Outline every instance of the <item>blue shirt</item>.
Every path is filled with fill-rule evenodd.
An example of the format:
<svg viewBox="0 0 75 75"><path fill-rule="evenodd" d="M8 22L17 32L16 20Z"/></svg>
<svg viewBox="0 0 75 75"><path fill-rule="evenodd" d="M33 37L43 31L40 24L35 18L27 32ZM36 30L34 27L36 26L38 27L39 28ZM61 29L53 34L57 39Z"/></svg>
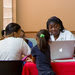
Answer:
<svg viewBox="0 0 75 75"><path fill-rule="evenodd" d="M37 44L34 48L33 46L31 53L34 58L35 56L37 68L39 71L47 71L52 70L51 68L50 61L51 63L50 56L50 46L49 49L47 49L45 53L41 52L38 47Z"/></svg>
<svg viewBox="0 0 75 75"><path fill-rule="evenodd" d="M28 39L28 44L30 48L33 48L33 43L29 40Z"/></svg>

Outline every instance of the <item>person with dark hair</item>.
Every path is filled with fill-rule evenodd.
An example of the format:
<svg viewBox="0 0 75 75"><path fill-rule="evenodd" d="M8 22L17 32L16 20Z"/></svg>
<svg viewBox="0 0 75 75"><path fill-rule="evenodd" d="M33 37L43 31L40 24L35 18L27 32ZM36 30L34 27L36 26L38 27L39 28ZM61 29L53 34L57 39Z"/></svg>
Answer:
<svg viewBox="0 0 75 75"><path fill-rule="evenodd" d="M51 64L50 50L50 44L49 46L50 42L50 35L48 31L44 29L40 30L37 34L37 39L36 37L37 43L37 45L36 46L32 48L31 53L33 57L32 56L33 62L36 62L37 70L38 68L39 75L55 75L55 74L52 69Z"/></svg>
<svg viewBox="0 0 75 75"><path fill-rule="evenodd" d="M7 31L3 30L1 32L2 38L1 36L0 40L3 40L6 36L6 32Z"/></svg>
<svg viewBox="0 0 75 75"><path fill-rule="evenodd" d="M58 41L71 40L75 40L75 36L69 31L65 29L62 22L58 17L54 16L50 18L49 18L46 24L47 28L51 35L51 37L50 37L52 41Z"/></svg>
<svg viewBox="0 0 75 75"><path fill-rule="evenodd" d="M6 27L5 29L6 33L6 38L0 41L0 60L21 60L22 59L22 55L23 55L27 56L31 54L31 49L30 48L25 41L21 38L19 38L21 33L21 26L19 24L15 23L9 23Z"/></svg>
<svg viewBox="0 0 75 75"><path fill-rule="evenodd" d="M4 30L3 30L1 32L2 37L6 38L5 37L6 35L6 31Z"/></svg>
<svg viewBox="0 0 75 75"><path fill-rule="evenodd" d="M31 49L33 47L33 43L29 40L26 38L24 30L21 30L21 34L20 37L24 39Z"/></svg>
<svg viewBox="0 0 75 75"><path fill-rule="evenodd" d="M14 37L19 37L21 32L21 28L19 24L15 23L9 23L5 29L7 37L13 36Z"/></svg>

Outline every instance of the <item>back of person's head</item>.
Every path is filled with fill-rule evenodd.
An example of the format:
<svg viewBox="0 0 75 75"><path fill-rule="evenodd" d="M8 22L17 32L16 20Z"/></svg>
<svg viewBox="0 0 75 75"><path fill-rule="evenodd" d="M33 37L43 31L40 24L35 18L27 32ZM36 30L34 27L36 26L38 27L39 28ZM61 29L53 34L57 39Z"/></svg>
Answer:
<svg viewBox="0 0 75 75"><path fill-rule="evenodd" d="M48 30L49 30L49 26L51 22L53 22L60 25L60 31L63 32L64 28L62 21L58 18L59 17L54 16L50 18L49 18L46 24Z"/></svg>
<svg viewBox="0 0 75 75"><path fill-rule="evenodd" d="M6 26L5 31L6 29L6 35L10 35L11 33L16 32L17 33L21 28L21 26L19 24L15 23L10 23Z"/></svg>
<svg viewBox="0 0 75 75"><path fill-rule="evenodd" d="M37 33L37 38L38 42L37 40L40 50L43 52L45 52L49 45L48 46L50 38L50 35L48 31L49 30L43 29L41 30Z"/></svg>
<svg viewBox="0 0 75 75"><path fill-rule="evenodd" d="M2 30L1 33L1 34L3 38L5 34L5 30Z"/></svg>

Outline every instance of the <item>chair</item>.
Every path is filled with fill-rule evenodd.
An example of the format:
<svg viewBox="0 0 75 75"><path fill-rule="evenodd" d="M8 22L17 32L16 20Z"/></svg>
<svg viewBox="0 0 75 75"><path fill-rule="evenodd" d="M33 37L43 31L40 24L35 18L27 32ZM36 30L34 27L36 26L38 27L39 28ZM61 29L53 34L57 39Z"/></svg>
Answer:
<svg viewBox="0 0 75 75"><path fill-rule="evenodd" d="M22 67L23 67L22 63L24 62L21 61L0 61L0 75L21 75L22 71Z"/></svg>
<svg viewBox="0 0 75 75"><path fill-rule="evenodd" d="M34 38L26 38L29 40L33 43L33 48L37 43L35 38Z"/></svg>

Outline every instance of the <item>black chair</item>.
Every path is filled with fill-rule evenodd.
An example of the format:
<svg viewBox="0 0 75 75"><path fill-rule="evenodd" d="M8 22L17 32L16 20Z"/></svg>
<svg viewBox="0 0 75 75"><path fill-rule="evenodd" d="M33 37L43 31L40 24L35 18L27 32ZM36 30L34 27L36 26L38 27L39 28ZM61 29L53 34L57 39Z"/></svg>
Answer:
<svg viewBox="0 0 75 75"><path fill-rule="evenodd" d="M22 73L23 61L0 61L0 75L21 75Z"/></svg>

